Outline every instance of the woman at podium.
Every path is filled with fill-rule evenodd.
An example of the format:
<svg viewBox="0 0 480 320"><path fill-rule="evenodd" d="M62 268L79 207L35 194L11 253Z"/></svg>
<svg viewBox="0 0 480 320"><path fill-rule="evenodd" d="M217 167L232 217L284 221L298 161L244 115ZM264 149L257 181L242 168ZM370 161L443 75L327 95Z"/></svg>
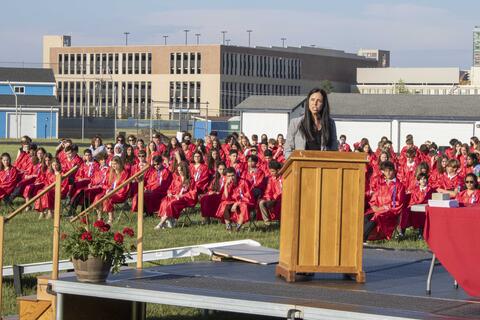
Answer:
<svg viewBox="0 0 480 320"><path fill-rule="evenodd" d="M293 150L327 150L338 151L338 145L335 122L330 116L330 109L326 92L322 89L314 88L307 94L307 107L304 114L300 117L291 120L288 129L284 152L287 159Z"/></svg>

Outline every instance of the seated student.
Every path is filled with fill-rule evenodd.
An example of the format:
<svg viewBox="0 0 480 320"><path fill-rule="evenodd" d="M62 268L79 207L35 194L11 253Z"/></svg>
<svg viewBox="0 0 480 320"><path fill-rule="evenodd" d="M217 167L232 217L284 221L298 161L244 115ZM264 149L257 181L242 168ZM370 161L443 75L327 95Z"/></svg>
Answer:
<svg viewBox="0 0 480 320"><path fill-rule="evenodd" d="M7 203L11 205L13 199L11 199L10 195L16 187L19 177L19 172L12 164L11 158L9 153L3 153L0 157L1 162L0 165L0 200L3 200Z"/></svg>
<svg viewBox="0 0 480 320"><path fill-rule="evenodd" d="M217 149L210 149L210 150L207 156L207 160L206 163L209 171L209 175L214 176L217 170L219 164L222 162L224 163L221 159L220 155Z"/></svg>
<svg viewBox="0 0 480 320"><path fill-rule="evenodd" d="M475 168L478 164L478 158L476 153L469 153L466 157L465 166L463 166L460 172L460 175L465 177L468 173L474 173Z"/></svg>
<svg viewBox="0 0 480 320"><path fill-rule="evenodd" d="M457 172L459 168L459 161L455 159L451 159L447 161L446 170L445 174L441 176L438 182L439 187L437 188L437 192L442 193L450 194L450 198L455 198L458 193L463 189L463 179Z"/></svg>
<svg viewBox="0 0 480 320"><path fill-rule="evenodd" d="M454 138L449 141L450 147L446 149L445 148L444 154L450 159L454 159L456 156L456 145L460 142L456 139Z"/></svg>
<svg viewBox="0 0 480 320"><path fill-rule="evenodd" d="M74 176L74 181L71 185L68 194L70 205L68 215L73 215L80 201L80 192L88 187L95 174L99 169L99 164L94 160L92 151L89 149L84 149L84 162L80 166L80 167L75 174L71 174Z"/></svg>
<svg viewBox="0 0 480 320"><path fill-rule="evenodd" d="M23 177L23 175L28 173L33 165L32 161L33 157L32 156L32 152L35 148L34 144L30 142L29 143L25 142L24 144L22 141L22 146L17 157L17 158L13 164L14 167L18 170L22 177Z"/></svg>
<svg viewBox="0 0 480 320"><path fill-rule="evenodd" d="M106 146L106 158L105 158L107 166L108 165L110 165L110 162L113 158L115 154L114 153L114 145L112 143L108 143L104 146Z"/></svg>
<svg viewBox="0 0 480 320"><path fill-rule="evenodd" d="M74 145L67 146L64 150L65 157L63 161L60 160L62 167L63 173L65 173L72 169L73 167L77 166L79 169L81 165L82 165L84 161L82 159L78 154L78 146L73 144ZM70 179L71 184L72 184L74 176L74 174L72 174Z"/></svg>
<svg viewBox="0 0 480 320"><path fill-rule="evenodd" d="M266 180L265 175L263 171L257 167L258 161L259 160L257 156L252 155L248 157L247 164L247 169L243 172L242 179L248 182L252 194L255 200L257 200L262 197L266 187Z"/></svg>
<svg viewBox="0 0 480 320"><path fill-rule="evenodd" d="M197 190L197 194L203 194L207 190L210 179L210 172L208 166L204 163L203 154L199 151L195 151L193 154L193 162L189 166L190 171L190 175L194 181Z"/></svg>
<svg viewBox="0 0 480 320"><path fill-rule="evenodd" d="M177 172L173 175L173 180L167 192L167 196L162 199L158 213L159 218L160 216L160 221L154 229L157 230L162 229L164 225L168 228L172 228L176 224L176 220L180 217L182 210L188 207L193 207L197 201L197 194L194 180L190 177L190 173L188 165L184 160L177 167Z"/></svg>
<svg viewBox="0 0 480 320"><path fill-rule="evenodd" d="M420 162L416 168L415 173L415 174L410 176L410 180L405 183L404 185L406 189L406 193L408 194L412 193L415 188L419 185L419 180L418 182L417 178L420 173L424 173L428 175L429 177L429 185L431 188L430 179L430 172L429 165L425 162Z"/></svg>
<svg viewBox="0 0 480 320"><path fill-rule="evenodd" d="M217 166L217 170L215 174L213 179L210 184L207 192L203 195L199 196L199 198L201 213L203 220L202 224L209 223L211 218L214 218L221 200L222 196L223 188L225 184L226 177L225 176L226 166L224 162L220 162ZM216 151L215 149L210 151Z"/></svg>
<svg viewBox="0 0 480 320"><path fill-rule="evenodd" d="M162 137L160 133L156 133L152 135L152 140L156 145L156 150L158 155L162 155L166 150L167 146L162 142ZM148 151L147 154L148 156ZM151 160L150 158L149 160Z"/></svg>
<svg viewBox="0 0 480 320"><path fill-rule="evenodd" d="M265 192L262 198L259 202L259 208L264 222L267 227L270 226L271 221L276 220L280 220L281 207L282 185L282 177L278 174L282 166L279 162L275 161L271 161L269 165L270 175L267 184Z"/></svg>
<svg viewBox="0 0 480 320"><path fill-rule="evenodd" d="M61 143L56 147L56 158L61 162L59 163L63 164L66 158L65 149L73 144L73 141L70 139L63 139L59 142Z"/></svg>
<svg viewBox="0 0 480 320"><path fill-rule="evenodd" d="M377 190L372 195L370 202L370 209L365 213L364 222L364 242L369 239L381 239L385 238L390 239L395 229L399 217L405 207L405 189L401 182L398 181L396 177L395 167L393 163L389 161L385 161L379 166L385 178L384 182L379 185Z"/></svg>
<svg viewBox="0 0 480 320"><path fill-rule="evenodd" d="M232 167L226 168L226 180L222 195L221 202L218 208L215 216L225 222L227 231L232 231L232 222L236 223L235 231L240 231L243 224L249 220L249 210L254 204L252 195L248 186L248 183L237 177L235 169Z"/></svg>
<svg viewBox="0 0 480 320"><path fill-rule="evenodd" d="M446 173L446 167L449 159L446 155L442 155L437 158L437 159L435 164L431 166L431 172L429 182L430 186L435 189L439 188L443 175Z"/></svg>
<svg viewBox="0 0 480 320"><path fill-rule="evenodd" d="M22 163L19 163L19 167L15 167L18 171L18 180L13 191L9 195L7 201L13 201L16 197L24 195L26 187L32 184L34 184L37 178L37 172L39 168L38 166L36 167L38 160L36 153L37 153L37 145L33 143L29 144L27 149L28 151L27 156L23 159Z"/></svg>
<svg viewBox="0 0 480 320"><path fill-rule="evenodd" d="M128 172L124 170L124 166L121 158L115 155L110 162L110 169L105 180L103 187L102 186L103 191L95 197L94 202L98 201L104 196L111 193L118 186L124 182L128 179ZM103 200L102 209L98 214L98 220L102 219L101 212L108 214L108 224L113 223L113 216L114 204L122 203L126 201L128 197L129 191L129 186L127 183L124 187L117 191L109 198L104 201Z"/></svg>
<svg viewBox="0 0 480 320"><path fill-rule="evenodd" d="M46 217L51 219L54 208L55 200L55 189L53 188L45 194L36 200L34 208L39 212L39 219ZM56 176L61 175L62 173L61 162L56 158L52 159L47 162L51 163L43 178L44 183L46 186L50 185L56 181ZM61 199L65 198L67 194L69 185L68 184L68 179L63 179L61 186Z"/></svg>
<svg viewBox="0 0 480 320"><path fill-rule="evenodd" d="M415 179L415 174L416 168L418 164L416 156L416 151L413 149L408 149L405 154L405 159L404 163L399 166L397 177L404 186L408 186L409 185L411 181Z"/></svg>
<svg viewBox="0 0 480 320"><path fill-rule="evenodd" d="M340 142L338 145L338 151L343 152L350 152L352 151L349 144L346 143L346 135L342 134L339 138Z"/></svg>
<svg viewBox="0 0 480 320"><path fill-rule="evenodd" d="M242 176L244 169L244 164L239 161L238 156L238 151L233 149L229 151L229 158L228 158L226 163L227 167L231 167L234 168L234 169L238 179L239 178Z"/></svg>
<svg viewBox="0 0 480 320"><path fill-rule="evenodd" d="M22 169L23 162L28 158L29 158L29 146L32 142L31 138L27 136L23 136L21 139L21 145L19 149L18 150L16 159L13 163L13 164L17 169L21 171Z"/></svg>
<svg viewBox="0 0 480 320"><path fill-rule="evenodd" d="M263 161L259 168L264 171L265 175L268 177L270 174L269 168L269 164L273 159L273 155L271 151L270 150L266 150L263 154Z"/></svg>
<svg viewBox="0 0 480 320"><path fill-rule="evenodd" d="M462 191L457 194L456 198L460 205L467 206L476 204L480 203L480 190L478 190L478 184L477 177L472 173L468 173L465 178L464 181L466 189Z"/></svg>
<svg viewBox="0 0 480 320"><path fill-rule="evenodd" d="M429 199L431 199L432 194L434 190L429 186L428 181L428 173L423 172L419 172L416 178L417 182L411 190L411 194L407 209L401 217L400 223L401 233L405 235L405 230L410 226L416 229L419 229L419 239L422 239L424 225L425 223L425 212L411 212L411 206L419 204L427 204Z"/></svg>
<svg viewBox="0 0 480 320"><path fill-rule="evenodd" d="M126 145L125 150L125 168L131 175L132 169L138 162L137 156L135 154L135 150L133 146L131 145Z"/></svg>
<svg viewBox="0 0 480 320"><path fill-rule="evenodd" d="M33 165L32 169L29 173L33 179L25 187L22 195L26 202L35 195L37 191L41 190L44 186L42 182L43 177L42 176L45 172L46 168L44 163L46 152L45 148L39 147L36 152L36 157L32 158ZM30 209L28 208L25 210L27 211Z"/></svg>
<svg viewBox="0 0 480 320"><path fill-rule="evenodd" d="M168 168L164 166L161 156L155 156L153 159L153 166L148 169L144 177L144 201L145 213L148 215L152 215L159 208L162 198L165 197L172 181L172 175ZM133 197L132 206L132 211L136 213L138 206L138 186L137 189L133 191L135 196Z"/></svg>
<svg viewBox="0 0 480 320"><path fill-rule="evenodd" d="M190 163L193 159L193 153L189 147L189 145L186 141L182 141L181 145L181 149L182 149L185 155L186 158Z"/></svg>
<svg viewBox="0 0 480 320"><path fill-rule="evenodd" d="M99 168L94 174L90 182L87 187L80 192L78 196L71 198L72 206L76 207L81 203L83 207L87 207L93 203L96 196L103 192L103 187L107 178L110 168L107 162L107 156L105 153L97 154L97 159L99 164Z"/></svg>

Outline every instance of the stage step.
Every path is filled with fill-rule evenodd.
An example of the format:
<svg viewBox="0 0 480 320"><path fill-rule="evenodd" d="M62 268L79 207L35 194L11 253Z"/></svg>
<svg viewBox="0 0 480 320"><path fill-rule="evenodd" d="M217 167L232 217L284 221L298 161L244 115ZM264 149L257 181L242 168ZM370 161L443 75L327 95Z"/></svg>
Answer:
<svg viewBox="0 0 480 320"><path fill-rule="evenodd" d="M42 276L37 276L37 299L45 301L54 302L55 296L52 295L47 292L48 281L50 280L50 275L40 275Z"/></svg>
<svg viewBox="0 0 480 320"><path fill-rule="evenodd" d="M37 297L33 295L34 296L26 296L17 298L17 302L19 307L19 320L54 320L54 314L51 301L38 300Z"/></svg>

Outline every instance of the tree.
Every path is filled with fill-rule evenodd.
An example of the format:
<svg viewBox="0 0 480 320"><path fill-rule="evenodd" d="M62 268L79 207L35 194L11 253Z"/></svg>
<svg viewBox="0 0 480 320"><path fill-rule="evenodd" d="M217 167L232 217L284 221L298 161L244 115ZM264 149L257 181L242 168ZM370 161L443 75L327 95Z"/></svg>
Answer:
<svg viewBox="0 0 480 320"><path fill-rule="evenodd" d="M395 89L394 87L395 94L409 94L410 92L406 86L405 82L401 79L400 78L396 84L395 85Z"/></svg>
<svg viewBox="0 0 480 320"><path fill-rule="evenodd" d="M320 88L324 90L329 94L330 93L334 90L334 86L332 84L329 80L323 80L320 85Z"/></svg>

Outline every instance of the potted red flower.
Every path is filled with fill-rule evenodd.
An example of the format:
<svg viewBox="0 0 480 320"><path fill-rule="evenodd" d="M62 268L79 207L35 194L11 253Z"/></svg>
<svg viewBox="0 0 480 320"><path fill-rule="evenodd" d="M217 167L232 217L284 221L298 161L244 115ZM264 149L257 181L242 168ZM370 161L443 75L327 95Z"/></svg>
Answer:
<svg viewBox="0 0 480 320"><path fill-rule="evenodd" d="M65 251L71 258L78 280L82 282L104 282L108 276L111 268L113 273L118 272L121 266L126 263L126 258L131 258L129 249L126 242L126 237L130 238L134 238L134 232L131 228L125 227L122 232L115 232L111 230L111 226L102 220L97 220L91 226L83 217L82 222L79 226L75 226L73 231L70 235L62 234L62 244ZM130 248L134 248L133 244Z"/></svg>

